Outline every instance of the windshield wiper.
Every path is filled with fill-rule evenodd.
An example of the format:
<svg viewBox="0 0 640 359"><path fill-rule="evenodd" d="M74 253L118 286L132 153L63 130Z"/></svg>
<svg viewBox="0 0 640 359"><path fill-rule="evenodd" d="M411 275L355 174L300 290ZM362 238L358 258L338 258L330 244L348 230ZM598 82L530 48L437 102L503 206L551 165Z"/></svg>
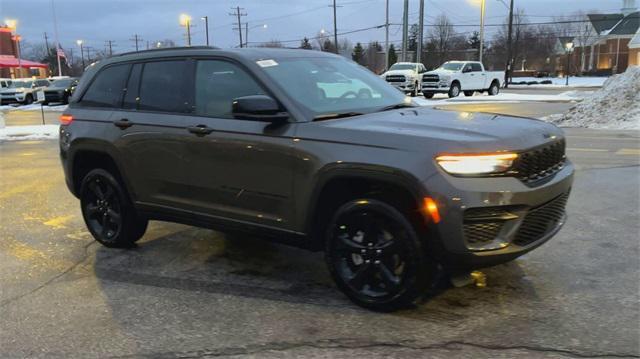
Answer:
<svg viewBox="0 0 640 359"><path fill-rule="evenodd" d="M379 112L384 111L392 110L396 109L412 107L417 107L414 105L405 103L404 101L403 103L401 103L384 107L379 110Z"/></svg>
<svg viewBox="0 0 640 359"><path fill-rule="evenodd" d="M335 119L363 115L363 113L357 112L345 112L343 113L332 113L319 115L314 117L314 121L317 120L322 120Z"/></svg>

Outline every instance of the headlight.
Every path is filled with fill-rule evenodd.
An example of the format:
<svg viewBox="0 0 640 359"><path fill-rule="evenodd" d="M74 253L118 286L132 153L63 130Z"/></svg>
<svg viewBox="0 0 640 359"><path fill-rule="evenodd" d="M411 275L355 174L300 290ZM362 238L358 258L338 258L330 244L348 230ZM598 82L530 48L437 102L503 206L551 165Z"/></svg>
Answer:
<svg viewBox="0 0 640 359"><path fill-rule="evenodd" d="M498 154L466 155L444 155L436 157L436 161L440 167L450 174L465 175L472 175L495 174L505 172L511 167L518 155L514 153L502 153Z"/></svg>
<svg viewBox="0 0 640 359"><path fill-rule="evenodd" d="M450 76L441 76L440 79L440 81L444 81L448 82L451 78Z"/></svg>

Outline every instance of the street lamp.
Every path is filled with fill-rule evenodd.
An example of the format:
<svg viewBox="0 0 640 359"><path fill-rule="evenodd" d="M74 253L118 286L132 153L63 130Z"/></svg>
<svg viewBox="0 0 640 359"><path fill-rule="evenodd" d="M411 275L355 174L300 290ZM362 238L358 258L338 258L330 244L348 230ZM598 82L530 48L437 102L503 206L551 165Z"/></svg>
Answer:
<svg viewBox="0 0 640 359"><path fill-rule="evenodd" d="M573 42L570 41L565 44L565 47L567 55L567 60L566 79L566 86L570 85L569 84L570 70L571 58L571 54L574 46Z"/></svg>
<svg viewBox="0 0 640 359"><path fill-rule="evenodd" d="M480 41L479 58L479 62L483 62L483 58L484 36L484 31L486 7L486 0L467 0L474 5L478 5L479 2L480 6L481 13L480 22Z"/></svg>
<svg viewBox="0 0 640 359"><path fill-rule="evenodd" d="M179 21L181 26L185 26L187 30L187 46L191 46L191 35L190 31L191 23L191 18L189 15L185 14L181 14L179 18Z"/></svg>
<svg viewBox="0 0 640 359"><path fill-rule="evenodd" d="M206 45L209 46L209 31L208 16L204 16L200 18L205 21L205 25L206 41Z"/></svg>
<svg viewBox="0 0 640 359"><path fill-rule="evenodd" d="M83 45L83 40L77 40L76 43L80 48L81 52L82 66L83 72L85 68L84 54Z"/></svg>
<svg viewBox="0 0 640 359"><path fill-rule="evenodd" d="M161 48L162 46L162 42L158 41L156 44L156 48Z"/></svg>
<svg viewBox="0 0 640 359"><path fill-rule="evenodd" d="M245 47L249 47L248 44L249 44L248 37L249 29L260 28L267 29L269 25L265 24L257 25L250 27L248 26L248 22L246 22L245 25Z"/></svg>

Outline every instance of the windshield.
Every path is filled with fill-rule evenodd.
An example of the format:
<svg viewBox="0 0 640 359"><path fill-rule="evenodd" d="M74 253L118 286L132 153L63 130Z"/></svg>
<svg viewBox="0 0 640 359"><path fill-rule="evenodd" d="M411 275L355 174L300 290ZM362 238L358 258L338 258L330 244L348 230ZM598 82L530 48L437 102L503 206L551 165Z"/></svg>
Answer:
<svg viewBox="0 0 640 359"><path fill-rule="evenodd" d="M400 92L371 72L355 63L342 58L324 57L306 57L304 58L289 58L281 59L276 62L272 60L261 61L257 63L264 63L263 68L267 75L285 91L287 95L308 111L315 117L330 114L350 112L364 113L378 111L386 107L403 103L405 98L404 94Z"/></svg>
<svg viewBox="0 0 640 359"><path fill-rule="evenodd" d="M390 70L414 70L416 69L416 65L414 64L395 64L390 67Z"/></svg>
<svg viewBox="0 0 640 359"><path fill-rule="evenodd" d="M442 69L452 71L459 71L462 67L465 64L461 63L454 63L446 62L448 63L444 63L439 69Z"/></svg>
<svg viewBox="0 0 640 359"><path fill-rule="evenodd" d="M71 85L74 80L72 79L61 79L51 82L53 83L49 86L56 87L68 87Z"/></svg>
<svg viewBox="0 0 640 359"><path fill-rule="evenodd" d="M32 83L31 81L13 81L9 86L9 88L18 88L27 87L31 87Z"/></svg>

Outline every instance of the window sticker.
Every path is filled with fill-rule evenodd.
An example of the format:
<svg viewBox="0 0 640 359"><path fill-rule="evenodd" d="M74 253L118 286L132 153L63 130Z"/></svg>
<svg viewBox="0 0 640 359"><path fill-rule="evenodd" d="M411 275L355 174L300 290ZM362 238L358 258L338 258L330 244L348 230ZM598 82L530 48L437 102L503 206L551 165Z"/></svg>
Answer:
<svg viewBox="0 0 640 359"><path fill-rule="evenodd" d="M278 64L275 60L269 59L267 60L260 60L256 62L259 66L264 68L266 67L270 67L277 66Z"/></svg>

